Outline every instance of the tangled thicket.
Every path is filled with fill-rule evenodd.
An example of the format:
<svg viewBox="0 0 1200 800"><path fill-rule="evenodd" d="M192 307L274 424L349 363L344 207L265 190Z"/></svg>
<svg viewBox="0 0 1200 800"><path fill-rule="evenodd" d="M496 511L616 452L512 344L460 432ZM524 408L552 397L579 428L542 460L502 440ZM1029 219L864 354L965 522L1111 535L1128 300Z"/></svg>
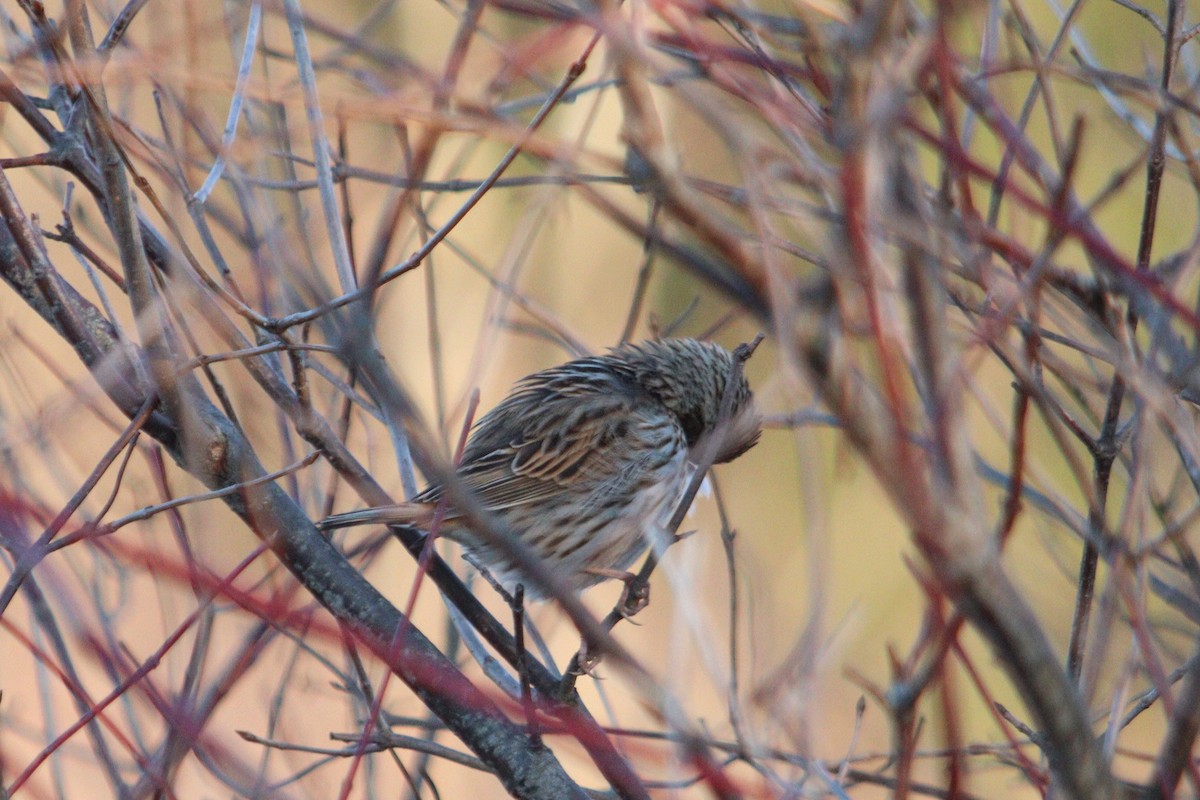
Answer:
<svg viewBox="0 0 1200 800"><path fill-rule="evenodd" d="M475 785L525 798L689 796L982 797L1155 798L1200 793L1200 764L1191 756L1200 722L1200 440L1197 104L1197 25L1184 4L932 3L551 2L301 3L16 3L0 8L6 47L0 70L0 273L5 281L0 436L0 770L2 791L116 796L435 796L442 787ZM688 666L573 596L531 613L577 642L607 681L564 682L535 637L514 638L513 613L410 530L395 531L412 557L401 564L386 537L323 537L312 524L333 510L413 495L419 475L444 481L477 384L499 384L504 351L535 350L546 363L632 337L678 332L766 342L746 368L776 405L754 474L718 496L721 568L676 569L649 607L677 607L670 637L690 635L717 700L697 701ZM839 629L827 606L839 587L820 559L825 538L877 551L876 531L821 524L841 501L829 449L867 471L912 545L888 564L918 598L908 621L873 642L886 679L861 662L830 671ZM776 605L751 604L735 529L762 509L780 543L808 537L813 568L795 576L757 564ZM752 631L800 597L804 618L759 646ZM835 681L862 689L865 705L823 706L820 689Z"/></svg>

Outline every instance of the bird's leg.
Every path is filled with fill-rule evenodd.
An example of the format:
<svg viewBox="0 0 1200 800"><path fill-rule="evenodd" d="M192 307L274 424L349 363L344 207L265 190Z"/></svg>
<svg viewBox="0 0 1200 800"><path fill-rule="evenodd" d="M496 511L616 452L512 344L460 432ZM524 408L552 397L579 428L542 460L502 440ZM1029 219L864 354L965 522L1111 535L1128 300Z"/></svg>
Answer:
<svg viewBox="0 0 1200 800"><path fill-rule="evenodd" d="M600 577L622 581L624 586L621 596L613 610L601 625L610 630L620 618L630 618L638 613L648 605L650 591L648 574L638 573L600 568L590 568L583 571ZM562 682L563 696L568 696L579 676L589 674L597 667L602 658L602 652L591 653L588 638L583 636L578 650L567 669Z"/></svg>
<svg viewBox="0 0 1200 800"><path fill-rule="evenodd" d="M621 596L615 608L623 618L630 618L644 609L649 603L650 590L648 576L644 576L640 573L602 568L588 568L582 571L602 578L617 580L625 584Z"/></svg>
<svg viewBox="0 0 1200 800"><path fill-rule="evenodd" d="M561 697L566 698L573 692L576 679L583 675L591 675L594 669L598 666L602 659L603 653L599 650L592 652L588 640L585 635L581 640L580 647L573 657L564 675L560 686L562 690Z"/></svg>
<svg viewBox="0 0 1200 800"><path fill-rule="evenodd" d="M576 683L578 678L592 668L595 664L583 665L587 655L587 641L585 636L581 641L579 650L572 656L559 684L558 700L565 701L574 696Z"/></svg>
<svg viewBox="0 0 1200 800"><path fill-rule="evenodd" d="M572 657L563 675L560 685L559 698L564 700L571 697L574 692L577 679L581 676L590 674L599 664L603 655L602 650L592 651L588 638L585 634L581 639L579 649ZM615 624L617 617L616 612L611 612L601 625L609 630ZM632 580L637 577L628 573L622 573L614 577L624 580Z"/></svg>
<svg viewBox="0 0 1200 800"><path fill-rule="evenodd" d="M639 573L632 575L626 580L622 594L617 606L618 611L624 618L629 619L642 611L649 604L650 594L649 578Z"/></svg>
<svg viewBox="0 0 1200 800"><path fill-rule="evenodd" d="M522 700L530 743L533 748L540 749L543 745L539 727L526 664L525 636L524 585L519 582L515 587L513 596L510 598L513 615L514 633L519 678Z"/></svg>
<svg viewBox="0 0 1200 800"><path fill-rule="evenodd" d="M650 591L649 578L657 564L659 556L671 545L692 535L696 531L686 531L675 535L663 527L656 529L657 540L652 539L651 551L639 572L635 573L626 571L595 567L587 568L581 571L602 578L619 580L625 585L617 603L601 624L606 630L610 630L622 619L629 619L641 612L649 603ZM590 653L588 640L584 636L578 651L572 659L563 677L560 695L568 698L574 689L576 679L581 675L590 674L600 662L603 653Z"/></svg>

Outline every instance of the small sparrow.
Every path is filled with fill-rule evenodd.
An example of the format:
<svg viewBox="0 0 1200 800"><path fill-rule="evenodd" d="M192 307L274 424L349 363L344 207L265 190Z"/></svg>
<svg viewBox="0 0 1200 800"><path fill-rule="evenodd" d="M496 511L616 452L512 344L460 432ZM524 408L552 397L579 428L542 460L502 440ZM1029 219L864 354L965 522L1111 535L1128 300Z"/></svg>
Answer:
<svg viewBox="0 0 1200 800"><path fill-rule="evenodd" d="M572 591L580 591L627 569L652 542L666 542L665 526L682 497L707 442L718 436L713 464L731 461L753 447L760 435L760 420L744 377L735 386L730 418L718 425L725 388L734 362L731 353L716 344L689 339L669 339L622 345L605 355L581 358L521 379L507 398L478 421L465 448L456 474L487 510L502 519L520 539L558 571ZM429 530L444 487L434 483L409 502L334 515L319 523L322 530L366 524L407 524ZM510 586L519 580L519 571L487 537L471 530L451 506L444 509L440 533L462 544L503 583ZM541 595L528 586L531 599Z"/></svg>

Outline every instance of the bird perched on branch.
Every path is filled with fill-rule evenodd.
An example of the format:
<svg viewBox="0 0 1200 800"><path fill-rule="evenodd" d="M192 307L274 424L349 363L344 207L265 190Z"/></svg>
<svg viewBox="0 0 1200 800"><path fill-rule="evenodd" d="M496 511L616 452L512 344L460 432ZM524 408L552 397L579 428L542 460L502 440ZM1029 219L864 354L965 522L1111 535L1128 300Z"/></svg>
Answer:
<svg viewBox="0 0 1200 800"><path fill-rule="evenodd" d="M474 427L456 472L464 487L553 568L572 591L579 591L627 569L651 543L664 540L665 527L703 455L711 447L713 464L731 461L751 448L758 440L761 422L740 368L722 419L727 382L734 370L734 355L717 344L682 338L621 345L604 355L581 358L528 376ZM445 487L435 483L408 502L333 515L320 523L322 530L366 524L407 524L430 530ZM461 543L503 583L518 581L520 573L491 533L474 531L448 502L440 513L439 533ZM528 587L531 598L541 595L536 587Z"/></svg>

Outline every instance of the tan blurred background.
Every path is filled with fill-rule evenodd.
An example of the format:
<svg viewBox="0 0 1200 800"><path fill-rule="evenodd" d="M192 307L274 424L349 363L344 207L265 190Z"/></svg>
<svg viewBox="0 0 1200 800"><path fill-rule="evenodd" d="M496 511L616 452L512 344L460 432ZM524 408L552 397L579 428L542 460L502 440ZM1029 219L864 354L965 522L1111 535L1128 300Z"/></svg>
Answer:
<svg viewBox="0 0 1200 800"><path fill-rule="evenodd" d="M747 744L830 761L886 753L894 746L886 717L871 696L860 720L854 709L866 686L888 687L890 650L906 655L921 628L924 602L906 526L842 437L822 417L801 377L782 366L772 330L746 370L772 425L752 452L714 474L735 537L738 704ZM474 389L485 411L521 376L575 355L547 330L596 352L619 342L638 280L643 244L569 185L494 188L421 267L381 288L377 333L389 365L451 450ZM345 54L345 36L438 76L443 69L463 11L436 3L307 2L327 134L344 125L347 163L387 175L404 175L405 149L430 131L433 88L395 63ZM8 290L0 292L0 404L1 484L45 523L80 485L124 425L66 346ZM147 4L103 74L111 103L156 155L163 140L151 92L161 86L174 145L196 156L182 169L194 191L212 162L178 110L191 107L210 136L219 137L233 88L248 4L185 2ZM334 797L351 767L336 758L296 778L321 757L245 742L239 730L294 744L333 747L328 735L358 730L344 691L321 662L281 635L259 655L204 727L204 752L250 785L254 768L272 787L258 796ZM717 739L730 740L730 590L716 500L700 498L684 527L697 533L672 549L654 580L651 606L616 634L678 697L690 718ZM484 6L427 175L430 180L479 180L492 169L520 127L490 129L469 109L505 102L536 101L582 51L590 33ZM94 699L112 692L115 677L84 637L106 629L131 660L117 672L150 658L197 604L185 580L165 580L109 553L75 546L48 558L35 573ZM263 236L257 265L225 229L217 232L236 280L279 301L283 275L302 304L333 290L333 274L318 195L262 189L262 180L290 180L285 161L244 123L229 161L259 181L253 223ZM6 782L78 714L54 674L33 654L48 643L17 636L34 628L29 600L18 594L0 628L0 742ZM538 135L538 149L560 160L520 157L506 176L621 175L624 156L618 95L603 87L557 107ZM635 339L668 327L677 335L707 335L730 347L759 333L761 324L665 257L654 261ZM1024 514L1004 557L1058 647L1066 646L1079 541L1042 514ZM678 87L656 88L671 144L688 176L739 186L745 172L706 115L752 115L683 77ZM296 146L296 175L312 178L303 102L280 9L267 6L262 45L247 91L261 128L286 124ZM178 524L198 560L224 575L259 543L218 500L181 506ZM1087 7L1077 26L1106 69L1136 73L1157 43L1115 5ZM973 375L971 419L980 458L1004 470L1010 376L981 352ZM268 469L281 469L303 453L294 436L286 448L273 407L233 361L215 365ZM622 678L603 665L580 689L601 722L620 728L660 730L663 724ZM1116 163L1134 162L1145 143L1117 126L1091 126L1076 183L1082 197L1101 190ZM66 743L28 784L28 796L98 796L85 738ZM355 253L363 261L398 190L361 177L349 183ZM62 173L51 167L8 170L26 211L49 230L61 219ZM124 476L110 518L162 501L151 443L144 439ZM385 429L358 416L346 439L382 483L401 495L396 459ZM683 782L655 796L708 797L664 742L623 741L653 779ZM1196 205L1181 176L1170 173L1159 220L1163 252L1181 246L1194 234ZM958 693L960 741L1002 744L1004 737L957 665L948 677ZM225 663L257 620L218 600L204 672ZM972 758L967 788L980 798L1039 796L988 755ZM1141 186L1133 180L1096 212L1114 242L1133 250ZM1031 431L1030 484L1080 506L1056 449L1043 445ZM132 689L107 712L135 741L162 734L152 695ZM429 768L442 797L504 797L496 780L434 759ZM369 578L403 608L415 568L393 543L366 567ZM794 245L822 253L837 250L836 228L798 204L784 225ZM352 796L404 796L406 780L389 757L375 756L356 778ZM170 522L162 514L115 534L128 546L180 556ZM188 757L174 785L175 797L244 796L214 779L210 765ZM579 643L553 604L530 611L561 668ZM198 632L191 626L146 679L168 696L177 687ZM999 700L1020 718L1025 711L978 638L968 631L961 638ZM11 109L0 105L0 157L38 153L43 148ZM296 473L296 493L318 517L332 471L321 462ZM77 191L73 217L81 235L117 264L94 206ZM1063 78L1057 99L1102 122L1111 113L1093 91ZM447 637L442 601L425 586L414 619L437 642ZM591 187L638 220L647 218L651 200L618 183ZM1015 116L1031 81L1028 72L998 73L991 88ZM919 750L932 753L945 743L935 690L918 710L926 721ZM384 263L392 267L418 248L422 237L407 210ZM456 210L468 192L430 191L421 200L434 228ZM170 215L186 224L188 209L164 172L144 167ZM1163 715L1152 709L1121 740L1130 751L1162 736ZM417 718L423 710L402 683L391 680L383 708ZM779 787L742 765L731 768L752 796L779 796ZM977 4L956 21L964 42L980 37L990 9ZM109 473L65 530L99 513L116 479ZM563 761L587 785L600 785L576 746L560 742ZM607 583L584 596L598 616L611 608L620 587ZM86 284L64 245L49 243L51 257L78 287ZM1005 224L1036 241L1038 223L1009 204ZM580 85L611 78L603 47L591 57ZM172 464L163 469L176 496L203 491ZM5 70L34 82L39 64L10 52ZM335 393L314 379L314 404L333 418L339 407ZM944 779L944 761L921 758L916 778L936 785ZM232 217L239 203L224 183L209 203ZM971 151L989 163L999 157L996 143L980 132ZM1054 31L1053 13L1041 5L1026 10L1039 31ZM248 572L274 586L284 580L263 557ZM93 26L103 32L118 6L91 7ZM344 668L337 643L318 637L313 647ZM223 347L197 317L193 333L216 352ZM1147 765L1132 757L1118 771L1139 778ZM1003 492L993 484L985 506L996 515ZM1047 137L1045 118L1033 115L1030 137ZM357 500L342 486L336 508L356 508ZM858 786L852 797L885 797L889 791ZM529 66L535 79L510 78L515 63ZM796 781L803 770L774 763L784 777ZM798 16L819 23L823 15L802 4ZM184 225L187 242L204 252L193 226ZM502 620L507 612L487 590L480 590ZM368 675L378 685L384 669L368 661ZM1068 245L1058 258L1084 262ZM815 269L796 260L786 271ZM796 427L783 418L808 413Z"/></svg>

